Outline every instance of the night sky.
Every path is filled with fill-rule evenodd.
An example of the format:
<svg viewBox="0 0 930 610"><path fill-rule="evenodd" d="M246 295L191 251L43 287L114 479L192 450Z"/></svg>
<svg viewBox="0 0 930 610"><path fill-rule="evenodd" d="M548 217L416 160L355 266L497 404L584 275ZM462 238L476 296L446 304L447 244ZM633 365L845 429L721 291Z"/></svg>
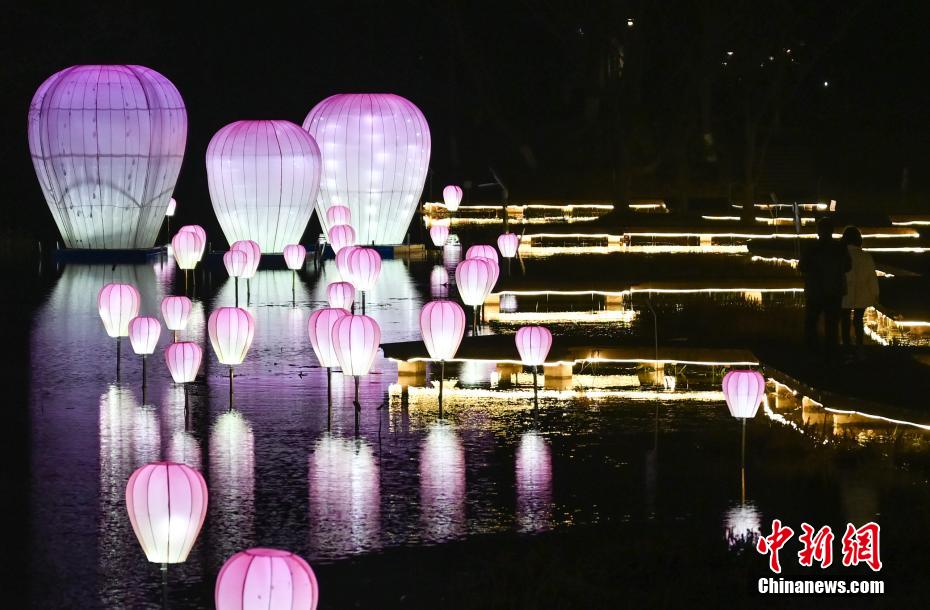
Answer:
<svg viewBox="0 0 930 610"><path fill-rule="evenodd" d="M426 198L437 199L444 183L488 183L492 166L509 186L511 199L664 196L672 201L727 194L744 177L746 100L756 109L774 101L779 113L766 155L766 174L758 189L778 188L799 196L817 192L859 206L899 203L924 207L930 163L929 89L926 85L928 7L919 2L734 2L711 8L697 2L440 2L298 3L283 8L261 1L234 10L230 4L208 8L150 2L40 4L26 1L5 9L2 143L7 187L2 225L42 234L53 227L28 158L25 114L34 91L52 72L80 63L137 63L159 70L178 87L187 105L189 128L187 151L176 191L183 221L212 222L203 159L209 138L222 126L237 119L278 118L301 123L311 106L337 92L394 92L416 102L430 122L434 145ZM500 190L471 188L468 199L496 200ZM908 167L907 195L902 194L902 169ZM706 131L714 133L713 150L703 140Z"/></svg>

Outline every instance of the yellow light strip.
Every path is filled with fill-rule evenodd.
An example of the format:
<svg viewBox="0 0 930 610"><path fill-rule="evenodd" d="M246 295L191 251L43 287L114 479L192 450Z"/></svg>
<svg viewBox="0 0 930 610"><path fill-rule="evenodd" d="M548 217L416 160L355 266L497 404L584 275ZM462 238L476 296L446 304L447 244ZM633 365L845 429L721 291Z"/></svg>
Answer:
<svg viewBox="0 0 930 610"><path fill-rule="evenodd" d="M583 238L600 238L618 241L625 237L672 238L730 238L753 239L817 239L817 233L769 233L709 232L626 232L622 234L596 233L534 233L525 235L525 239L546 238L566 238L570 237ZM883 239L902 238L920 238L919 232L911 230L892 233L862 233L863 238ZM838 239L843 235L835 233L833 237ZM925 251L925 247L914 251Z"/></svg>
<svg viewBox="0 0 930 610"><path fill-rule="evenodd" d="M913 221L892 221L892 226L930 226L930 220L915 220Z"/></svg>
<svg viewBox="0 0 930 610"><path fill-rule="evenodd" d="M547 362L542 366L564 366L569 365L573 366L580 363L631 364L647 363L704 366L759 366L759 361L702 361L661 358L657 360L652 357L645 356L641 358L625 358L617 359L593 357L583 358L567 361L553 361ZM506 364L523 365L522 360L506 359L460 358L446 359L446 362L497 364ZM429 357L416 357L405 359L391 357L386 358L396 362L439 362Z"/></svg>
<svg viewBox="0 0 930 610"><path fill-rule="evenodd" d="M636 390L558 390L538 388L538 397L565 399L578 398L600 398L615 397L641 401L664 400L714 402L723 401L724 397L722 391L686 391ZM532 388L517 390L494 390L444 387L444 395L471 398L530 398L534 395ZM416 398L438 396L438 388L419 386L409 386L407 395ZM388 393L393 396L399 396L403 390L400 384L390 384Z"/></svg>

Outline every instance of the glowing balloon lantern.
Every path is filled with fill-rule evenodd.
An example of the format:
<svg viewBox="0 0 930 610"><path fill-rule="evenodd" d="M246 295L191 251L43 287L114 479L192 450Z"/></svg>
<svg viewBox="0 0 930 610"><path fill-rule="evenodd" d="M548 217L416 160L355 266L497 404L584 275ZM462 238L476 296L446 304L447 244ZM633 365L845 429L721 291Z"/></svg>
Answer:
<svg viewBox="0 0 930 610"><path fill-rule="evenodd" d="M224 253L223 259L224 265L230 277L236 278L243 277L248 273L249 267L249 256L244 250L230 250Z"/></svg>
<svg viewBox="0 0 930 610"><path fill-rule="evenodd" d="M313 571L304 559L288 551L266 548L253 548L235 554L226 561L218 574L215 589L215 605L217 610L316 610L319 600L318 582Z"/></svg>
<svg viewBox="0 0 930 610"><path fill-rule="evenodd" d="M345 281L352 282L351 271L349 264L349 257L353 251L360 247L355 246L347 246L340 250L336 255L336 265L341 278Z"/></svg>
<svg viewBox="0 0 930 610"><path fill-rule="evenodd" d="M192 302L188 297L182 296L167 296L162 300L161 307L161 312L167 329L176 332L186 329L192 308Z"/></svg>
<svg viewBox="0 0 930 610"><path fill-rule="evenodd" d="M201 241L201 246L197 256L197 260L200 261L205 251L207 239L206 231L200 225L185 225L180 228L178 232L192 232L198 235Z"/></svg>
<svg viewBox="0 0 930 610"><path fill-rule="evenodd" d="M177 262L179 268L186 271L195 268L197 263L200 259L201 250L203 243L199 235L192 231L180 231L173 237L171 242L173 254Z"/></svg>
<svg viewBox="0 0 930 610"><path fill-rule="evenodd" d="M328 235L329 241L335 253L337 253L346 246L351 246L356 245L356 237L354 229L349 225L336 225L330 228Z"/></svg>
<svg viewBox="0 0 930 610"><path fill-rule="evenodd" d="M208 492L203 476L195 470L183 464L171 462L153 462L139 468L129 478L126 488L126 504L132 528L149 562L163 564L180 563L185 561L199 534L207 512Z"/></svg>
<svg viewBox="0 0 930 610"><path fill-rule="evenodd" d="M305 247L299 244L291 244L284 247L284 251L283 252L286 265L289 269L296 271L303 268L306 256L306 251Z"/></svg>
<svg viewBox="0 0 930 610"><path fill-rule="evenodd" d="M493 289L499 274L498 266L494 261L486 258L468 258L457 265L455 270L456 284L464 304L474 307L482 305Z"/></svg>
<svg viewBox="0 0 930 610"><path fill-rule="evenodd" d="M134 352L138 355L146 356L153 354L161 333L161 325L157 318L144 316L140 316L132 319L128 326L130 343Z"/></svg>
<svg viewBox="0 0 930 610"><path fill-rule="evenodd" d="M731 415L736 418L747 419L755 416L762 401L765 391L765 379L758 371L748 370L732 370L725 375L722 383L722 387L726 402Z"/></svg>
<svg viewBox="0 0 930 610"><path fill-rule="evenodd" d="M325 160L317 205L321 218L328 207L336 203L349 207L359 244L397 244L402 242L418 204L428 170L431 144L429 128L421 111L408 100L394 94L342 94L329 97L313 107L302 125L320 144ZM324 229L331 227L327 217Z"/></svg>
<svg viewBox="0 0 930 610"><path fill-rule="evenodd" d="M348 207L341 205L331 205L326 210L326 219L330 227L338 225L351 225L351 211Z"/></svg>
<svg viewBox="0 0 930 610"><path fill-rule="evenodd" d="M31 157L45 198L66 246L72 248L127 249L150 248L155 244L181 167L187 136L187 115L179 92L171 82L156 71L138 65L81 65L67 68L49 77L35 93L28 111L28 138Z"/></svg>
<svg viewBox="0 0 930 610"><path fill-rule="evenodd" d="M518 329L515 338L515 342L523 364L533 367L534 408L538 408L538 400L537 377L538 366L544 364L552 344L552 334L546 327L538 326L525 326Z"/></svg>
<svg viewBox="0 0 930 610"><path fill-rule="evenodd" d="M344 375L354 376L355 394L354 404L355 408L355 430L359 429L359 414L361 407L358 396L359 382L359 376L368 374L380 342L381 333L380 328L375 320L367 316L349 314L336 320L332 328L332 339L338 363Z"/></svg>
<svg viewBox="0 0 930 610"><path fill-rule="evenodd" d="M361 303L363 314L365 310L365 293L373 288L380 274L381 268L381 258L377 251L371 248L357 247L349 253L347 263L352 284L363 293Z"/></svg>
<svg viewBox="0 0 930 610"><path fill-rule="evenodd" d="M487 245L474 245L469 247L464 258L468 259L481 257L489 259L497 263L499 262L497 251L493 246Z"/></svg>
<svg viewBox="0 0 930 610"><path fill-rule="evenodd" d="M280 253L285 245L299 242L312 214L320 183L321 157L316 141L300 127L288 121L276 120L237 121L220 129L211 140L206 153L207 176L212 204L224 234L229 242L254 239L264 252Z"/></svg>
<svg viewBox="0 0 930 610"><path fill-rule="evenodd" d="M165 361L175 383L184 384L194 381L201 365L203 352L200 346L193 342L178 342L169 344L165 351Z"/></svg>
<svg viewBox="0 0 930 610"><path fill-rule="evenodd" d="M169 218L175 216L177 206L177 202L175 198L171 197L168 204L165 214Z"/></svg>
<svg viewBox="0 0 930 610"><path fill-rule="evenodd" d="M129 322L138 315L141 299L139 292L134 286L126 284L112 283L103 287L98 294L98 310L104 324L107 333L110 337L117 338L129 335Z"/></svg>
<svg viewBox="0 0 930 610"><path fill-rule="evenodd" d="M445 361L453 358L460 344L464 334L466 320L464 311L456 302L444 300L437 300L426 303L421 310L420 317L420 325L421 333L424 343L431 358L440 361L439 396L439 406L441 415L442 406L444 371Z"/></svg>
<svg viewBox="0 0 930 610"><path fill-rule="evenodd" d="M456 185L447 185L443 190L443 198L446 209L453 213L457 211L461 202L463 195L462 189Z"/></svg>
<svg viewBox="0 0 930 610"><path fill-rule="evenodd" d="M430 235L433 245L437 247L443 247L447 242L449 235L449 226L438 224L432 226L430 229Z"/></svg>
<svg viewBox="0 0 930 610"><path fill-rule="evenodd" d="M320 365L328 369L340 365L335 348L333 334L333 328L337 320L350 314L347 310L340 308L324 308L315 311L311 314L308 323L308 334L315 354Z"/></svg>
<svg viewBox="0 0 930 610"><path fill-rule="evenodd" d="M327 300L331 308L341 308L347 310L351 310L354 304L355 296L355 287L349 282L332 282L327 287Z"/></svg>
<svg viewBox="0 0 930 610"><path fill-rule="evenodd" d="M519 247L520 239L516 234L507 232L500 235L497 240L498 248L502 256L506 258L513 258L517 253Z"/></svg>
<svg viewBox="0 0 930 610"><path fill-rule="evenodd" d="M255 327L254 319L250 313L244 309L233 307L222 307L212 312L208 320L208 332L212 346L219 362L230 367L241 364L244 360L253 340Z"/></svg>
<svg viewBox="0 0 930 610"><path fill-rule="evenodd" d="M251 240L243 240L232 243L231 250L238 250L246 254L247 258L247 264L243 274L239 277L246 279L250 279L255 276L260 262L262 251L258 243Z"/></svg>

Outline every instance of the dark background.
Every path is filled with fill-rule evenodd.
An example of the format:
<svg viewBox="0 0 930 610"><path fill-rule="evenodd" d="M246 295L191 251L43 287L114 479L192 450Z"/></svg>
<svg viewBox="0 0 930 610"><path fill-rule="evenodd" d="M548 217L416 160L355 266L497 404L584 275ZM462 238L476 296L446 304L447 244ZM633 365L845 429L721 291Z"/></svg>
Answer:
<svg viewBox="0 0 930 610"><path fill-rule="evenodd" d="M454 180L466 186L466 200L500 200L500 189L473 187L490 180L492 167L507 185L513 202L529 198L610 199L657 196L684 210L703 197L766 198L772 190L784 197L833 197L848 207L926 211L930 160L927 22L927 3L863 1L825 2L633 2L536 0L397 2L230 3L86 2L53 3L23 2L4 8L2 36L3 85L0 134L5 175L0 227L7 233L52 237L56 234L29 160L25 126L28 105L37 86L56 70L81 63L138 63L160 71L178 87L187 105L189 125L187 152L177 187L181 222L213 223L202 160L210 138L221 126L238 119L281 118L300 123L314 104L336 92L394 92L413 100L427 116L433 136L432 162L424 198L438 200L443 185Z"/></svg>

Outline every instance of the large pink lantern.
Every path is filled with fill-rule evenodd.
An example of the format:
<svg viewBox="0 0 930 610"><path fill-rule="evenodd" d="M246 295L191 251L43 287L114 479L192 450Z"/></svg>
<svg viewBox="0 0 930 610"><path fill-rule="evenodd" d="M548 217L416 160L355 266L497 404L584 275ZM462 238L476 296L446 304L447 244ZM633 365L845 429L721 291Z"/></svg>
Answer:
<svg viewBox="0 0 930 610"><path fill-rule="evenodd" d="M343 374L356 377L368 374L380 343L381 332L379 326L375 320L365 315L355 315L349 314L336 320L332 328L332 337L336 357Z"/></svg>
<svg viewBox="0 0 930 610"><path fill-rule="evenodd" d="M28 111L28 141L33 164L52 216L67 248L110 249L149 249L155 244L182 164L187 136L187 116L182 98L175 86L159 72L137 65L78 65L61 70L47 79L36 91Z"/></svg>
<svg viewBox="0 0 930 610"><path fill-rule="evenodd" d="M206 155L206 165L210 196L217 218L227 241L255 240L264 252L281 253L285 245L299 242L311 217L319 188L322 162L319 148L315 140L296 124L281 120L251 120L234 122L220 129L210 141Z"/></svg>
<svg viewBox="0 0 930 610"><path fill-rule="evenodd" d="M746 419L755 417L765 392L765 379L758 371L750 370L732 370L725 375L722 383L722 387L726 402L731 415L736 418Z"/></svg>
<svg viewBox="0 0 930 610"><path fill-rule="evenodd" d="M161 334L161 325L157 318L144 316L140 316L132 319L128 326L130 343L134 352L138 355L146 356L151 355L154 351Z"/></svg>
<svg viewBox="0 0 930 610"><path fill-rule="evenodd" d="M518 329L515 338L516 346L520 355L522 363L533 368L534 407L538 409L537 380L537 374L538 366L545 363L552 344L552 334L546 327L538 326L525 326Z"/></svg>
<svg viewBox="0 0 930 610"><path fill-rule="evenodd" d="M463 194L461 187L454 185L447 185L443 190L443 198L446 209L453 213L457 211L462 200Z"/></svg>
<svg viewBox="0 0 930 610"><path fill-rule="evenodd" d="M349 263L349 257L353 251L359 248L358 246L347 246L338 251L335 258L337 269L339 272L341 278L345 281L352 282L351 269Z"/></svg>
<svg viewBox="0 0 930 610"><path fill-rule="evenodd" d="M431 227L429 232L433 245L437 247L443 247L447 242L449 235L449 227L442 224L436 224Z"/></svg>
<svg viewBox="0 0 930 610"><path fill-rule="evenodd" d="M108 335L115 338L129 335L129 322L138 315L141 299L139 291L133 285L112 283L103 287L98 294L98 310Z"/></svg>
<svg viewBox="0 0 930 610"><path fill-rule="evenodd" d="M259 265L262 252L258 243L251 240L241 240L233 243L231 249L244 252L247 256L248 262L245 272L241 277L246 279L250 279L255 276Z"/></svg>
<svg viewBox="0 0 930 610"><path fill-rule="evenodd" d="M464 311L456 302L445 300L435 300L425 304L421 310L420 317L420 325L421 333L424 343L431 358L440 361L439 396L439 406L442 410L442 403L444 372L445 361L453 358L460 344L464 334L466 320Z"/></svg>
<svg viewBox="0 0 930 610"><path fill-rule="evenodd" d="M333 328L337 320L350 314L346 309L331 307L317 310L310 314L308 325L308 334L314 352L320 365L328 369L339 366L339 362L334 345Z"/></svg>
<svg viewBox="0 0 930 610"><path fill-rule="evenodd" d="M354 229L349 225L335 225L330 228L328 235L329 241L335 253L337 253L345 247L356 245L356 237Z"/></svg>
<svg viewBox="0 0 930 610"><path fill-rule="evenodd" d="M341 308L347 310L351 310L354 304L355 296L355 287L349 282L332 282L327 287L327 300L331 308Z"/></svg>
<svg viewBox="0 0 930 610"><path fill-rule="evenodd" d="M169 344L165 351L165 361L175 383L186 384L194 381L201 365L203 352L200 346L193 342L178 342Z"/></svg>
<svg viewBox="0 0 930 610"><path fill-rule="evenodd" d="M304 559L288 551L266 548L253 548L235 554L226 561L217 577L215 591L215 605L217 610L316 610L319 599L318 584L314 572Z"/></svg>
<svg viewBox="0 0 930 610"><path fill-rule="evenodd" d="M252 343L255 327L255 321L251 314L244 309L233 307L222 307L212 312L208 320L208 332L212 346L220 363L231 367L242 363Z"/></svg>
<svg viewBox="0 0 930 610"><path fill-rule="evenodd" d="M322 218L327 207L337 203L349 207L358 242L362 244L401 244L418 205L428 171L431 144L429 127L421 111L409 100L393 94L341 94L329 97L317 104L304 119L303 126L320 145L324 161L317 207Z"/></svg>
<svg viewBox="0 0 930 610"><path fill-rule="evenodd" d="M359 247L351 251L348 256L348 265L351 281L356 288L363 292L371 290L374 286L380 274L381 266L381 258L378 252L372 248ZM364 304L364 293L363 295L363 306Z"/></svg>
<svg viewBox="0 0 930 610"><path fill-rule="evenodd" d="M167 296L162 300L161 307L162 314L166 327L170 330L176 332L186 329L189 318L192 308L192 302L187 296Z"/></svg>
<svg viewBox="0 0 930 610"><path fill-rule="evenodd" d="M499 262L497 251L493 246L480 244L471 246L470 246L466 252L465 258L468 259L481 257L490 259L496 263Z"/></svg>
<svg viewBox="0 0 930 610"><path fill-rule="evenodd" d="M499 274L498 265L492 260L482 257L477 258L469 258L458 264L455 270L456 284L464 304L474 307L482 305L493 289Z"/></svg>
<svg viewBox="0 0 930 610"><path fill-rule="evenodd" d="M304 246L299 244L291 244L284 247L283 255L287 267L292 270L296 271L303 268L306 256L306 250Z"/></svg>
<svg viewBox="0 0 930 610"><path fill-rule="evenodd" d="M497 240L498 248L502 256L506 258L513 258L517 253L519 247L520 239L516 234L508 232L500 235Z"/></svg>
<svg viewBox="0 0 930 610"><path fill-rule="evenodd" d="M202 475L186 465L172 462L153 462L138 469L130 476L126 488L126 504L132 528L149 562L164 564L184 562L196 540L206 516L208 499L207 487Z"/></svg>
<svg viewBox="0 0 930 610"><path fill-rule="evenodd" d="M351 211L348 207L341 205L331 205L326 210L326 219L330 227L338 225L351 225Z"/></svg>
<svg viewBox="0 0 930 610"><path fill-rule="evenodd" d="M195 268L200 259L201 250L203 243L199 235L192 231L180 231L173 237L171 242L173 254L177 262L179 268L186 271Z"/></svg>
<svg viewBox="0 0 930 610"><path fill-rule="evenodd" d="M207 236L205 229L199 225L193 224L195 225L188 225L182 226L179 230L179 232L192 232L199 236L202 245L197 256L197 261L201 260L206 248Z"/></svg>

